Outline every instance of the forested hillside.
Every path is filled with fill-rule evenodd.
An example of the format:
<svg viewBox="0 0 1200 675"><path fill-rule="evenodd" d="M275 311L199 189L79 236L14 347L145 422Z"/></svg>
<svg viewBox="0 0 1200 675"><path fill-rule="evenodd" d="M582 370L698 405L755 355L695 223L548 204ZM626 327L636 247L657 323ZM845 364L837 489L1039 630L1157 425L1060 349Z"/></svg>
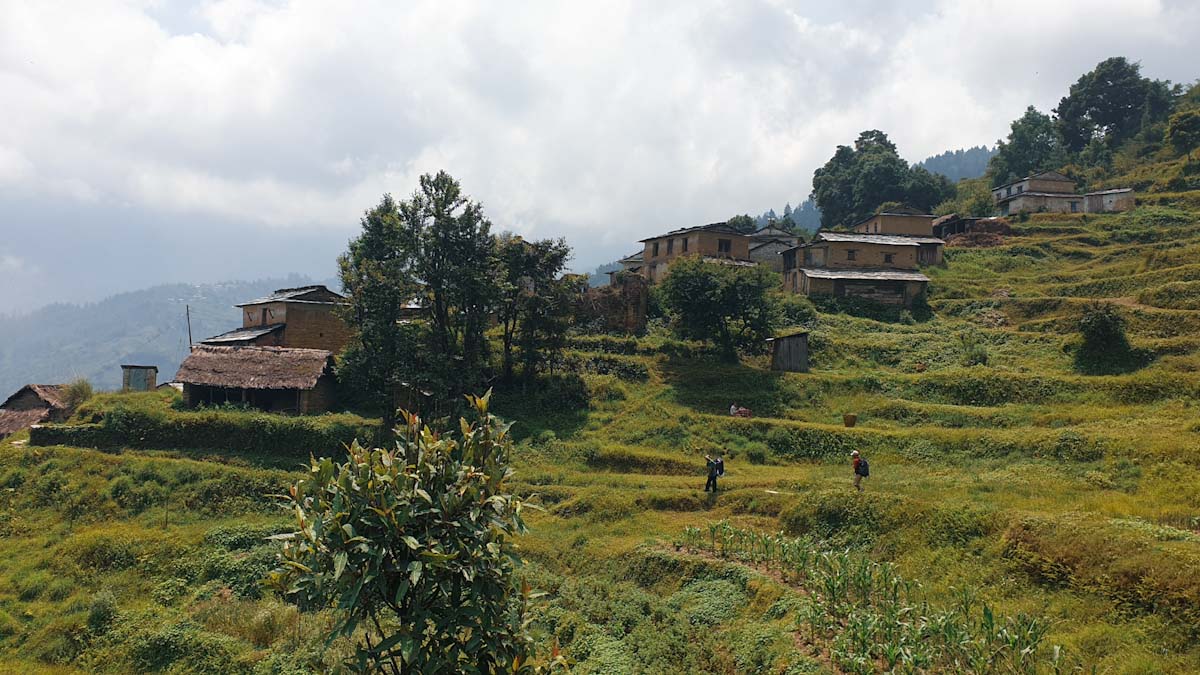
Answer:
<svg viewBox="0 0 1200 675"><path fill-rule="evenodd" d="M273 289L312 283L306 278L295 276L285 278L197 285L171 284L113 296L99 302L81 305L56 304L17 317L0 317L0 398L27 383L60 383L83 377L101 390L120 387L122 363L158 365L160 382L170 380L187 352L187 326L184 306L191 307L193 337L198 340L241 326L241 316L234 304L265 295Z"/></svg>
<svg viewBox="0 0 1200 675"><path fill-rule="evenodd" d="M996 151L986 146L977 146L972 148L947 151L928 158L917 164L933 173L941 174L953 182L980 177L987 171L989 161Z"/></svg>

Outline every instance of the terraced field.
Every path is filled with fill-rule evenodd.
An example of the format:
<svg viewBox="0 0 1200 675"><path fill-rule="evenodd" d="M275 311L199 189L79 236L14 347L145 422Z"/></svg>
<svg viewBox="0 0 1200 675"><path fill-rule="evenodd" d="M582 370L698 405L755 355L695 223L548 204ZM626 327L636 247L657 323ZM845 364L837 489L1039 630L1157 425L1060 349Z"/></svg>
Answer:
<svg viewBox="0 0 1200 675"><path fill-rule="evenodd" d="M1200 223L1193 212L1167 204L1109 216L1032 216L997 248L948 250L946 268L931 270L933 320L886 323L842 314L820 314L812 329L813 373L772 374L758 356L737 365L717 363L700 348L653 335L639 340L594 336L573 338L563 388L533 396L499 392L495 405L520 440L514 488L541 503L522 542L528 580L549 594L537 611L537 630L547 645L556 640L579 673L928 671L1181 673L1200 671L1200 328ZM290 481L293 457L235 449L148 448L132 437L124 448L29 447L22 435L0 442L0 669L28 671L305 672L324 668L346 650L342 642L323 652L317 636L330 619L321 612L298 613L255 585L273 553L261 537L285 526L268 496ZM1134 346L1154 355L1148 365L1122 374L1090 377L1076 371L1072 354L1080 310L1094 300L1118 305ZM703 454L724 453L728 469L717 496L703 493ZM122 406L168 410L168 399L109 397L90 412L103 418ZM852 491L847 455L854 448L870 458L872 473L862 494ZM755 410L749 421L724 415L732 401ZM841 425L846 412L859 415L853 430Z"/></svg>

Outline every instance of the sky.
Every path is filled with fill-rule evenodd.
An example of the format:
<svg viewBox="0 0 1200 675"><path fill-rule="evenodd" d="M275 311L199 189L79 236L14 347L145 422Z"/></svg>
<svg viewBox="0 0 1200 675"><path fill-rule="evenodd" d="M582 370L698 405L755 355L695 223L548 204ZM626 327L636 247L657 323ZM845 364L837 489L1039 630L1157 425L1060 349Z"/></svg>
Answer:
<svg viewBox="0 0 1200 675"><path fill-rule="evenodd" d="M221 0L195 2L90 0L0 0L0 290L0 314L19 313L53 302L84 302L161 283L257 279L294 273L327 279L365 212L386 192L406 199L421 174L446 169L482 204L495 229L534 237L565 237L575 250L572 268L583 272L633 251L637 240L658 232L796 204L808 196L813 171L864 129L883 129L910 162L951 149L994 143L1029 104L1049 112L1077 78L1109 55L1139 61L1146 76L1188 83L1200 76L1200 3L1186 1L1094 0L925 2L757 0L550 1L540 2Z"/></svg>

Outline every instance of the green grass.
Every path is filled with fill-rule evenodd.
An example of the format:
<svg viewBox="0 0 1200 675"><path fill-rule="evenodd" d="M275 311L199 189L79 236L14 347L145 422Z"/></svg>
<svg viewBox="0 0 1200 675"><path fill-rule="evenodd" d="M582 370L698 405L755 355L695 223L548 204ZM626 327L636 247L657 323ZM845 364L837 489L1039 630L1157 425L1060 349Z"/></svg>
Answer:
<svg viewBox="0 0 1200 675"><path fill-rule="evenodd" d="M920 616L976 622L984 605L997 617L1024 617L1046 627L1035 652L1045 673L1057 644L1063 672L1197 672L1200 662L1195 632L1200 614L1200 313L1193 306L1200 224L1185 200L1165 201L1124 215L1033 215L999 248L950 251L947 267L930 270L934 319L888 323L841 314L821 314L811 334L813 373L773 374L761 355L734 365L713 361L703 346L655 335L644 339L575 336L565 367L545 390L497 392L493 409L513 421L518 444L512 488L541 504L522 540L526 579L549 594L536 611L535 629L544 645L557 641L578 672L807 672L883 668L889 655L862 645L870 612L846 613L835 605L817 640L811 627L820 593L751 554L731 555L679 546L688 533L723 521L739 532L806 538L815 550L835 550L919 585ZM299 429L282 453L244 441L255 423L290 429L294 421L238 411L173 411L170 396L111 396L94 398L72 422L112 427L120 420L151 420L150 430L194 423L218 441L161 444L133 438L101 450L29 446L23 433L0 444L0 668L30 672L303 672L324 670L347 650L343 641L324 653L319 635L330 619L322 612L298 612L255 585L272 552L263 538L285 523L269 496L293 479ZM1133 344L1156 355L1147 367L1125 375L1090 377L1073 369L1074 326L1086 302L1117 302ZM852 492L846 455L854 448L868 454L873 469L863 494ZM703 455L720 452L728 463L718 496L703 493ZM369 427L373 421L347 415L313 419L311 433ZM750 421L724 415L732 401L755 410ZM853 430L841 425L847 412L859 416ZM221 432L243 440L221 447Z"/></svg>

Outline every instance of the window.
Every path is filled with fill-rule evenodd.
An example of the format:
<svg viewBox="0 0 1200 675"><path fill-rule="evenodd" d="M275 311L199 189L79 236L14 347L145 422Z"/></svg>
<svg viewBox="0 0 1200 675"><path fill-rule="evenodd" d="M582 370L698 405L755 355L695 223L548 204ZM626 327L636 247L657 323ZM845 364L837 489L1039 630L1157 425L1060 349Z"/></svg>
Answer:
<svg viewBox="0 0 1200 675"><path fill-rule="evenodd" d="M846 252L846 258L848 261L852 261L856 260L856 255L857 251L853 249L848 249Z"/></svg>
<svg viewBox="0 0 1200 675"><path fill-rule="evenodd" d="M1069 203L1070 207L1070 211L1073 213L1078 212L1078 202L1076 201L1072 201Z"/></svg>
<svg viewBox="0 0 1200 675"><path fill-rule="evenodd" d="M727 239L718 239L718 253L731 253L731 240Z"/></svg>
<svg viewBox="0 0 1200 675"><path fill-rule="evenodd" d="M688 250L688 240L686 237L682 239L682 246L681 250L686 253Z"/></svg>
<svg viewBox="0 0 1200 675"><path fill-rule="evenodd" d="M667 254L670 255L673 253L674 245L674 239L669 239L667 243Z"/></svg>
<svg viewBox="0 0 1200 675"><path fill-rule="evenodd" d="M264 307L261 310L261 325L267 325L268 309Z"/></svg>
<svg viewBox="0 0 1200 675"><path fill-rule="evenodd" d="M1018 194L1023 193L1024 187L1023 185L1019 185L1018 187L1017 185L1017 190Z"/></svg>
<svg viewBox="0 0 1200 675"><path fill-rule="evenodd" d="M1006 196L1011 196L1012 192L1012 187L1008 187L1006 190Z"/></svg>
<svg viewBox="0 0 1200 675"><path fill-rule="evenodd" d="M894 261L894 254L884 254L884 263L887 264L892 264Z"/></svg>
<svg viewBox="0 0 1200 675"><path fill-rule="evenodd" d="M654 242L652 245L652 253L651 257L658 257L659 253L659 242Z"/></svg>

